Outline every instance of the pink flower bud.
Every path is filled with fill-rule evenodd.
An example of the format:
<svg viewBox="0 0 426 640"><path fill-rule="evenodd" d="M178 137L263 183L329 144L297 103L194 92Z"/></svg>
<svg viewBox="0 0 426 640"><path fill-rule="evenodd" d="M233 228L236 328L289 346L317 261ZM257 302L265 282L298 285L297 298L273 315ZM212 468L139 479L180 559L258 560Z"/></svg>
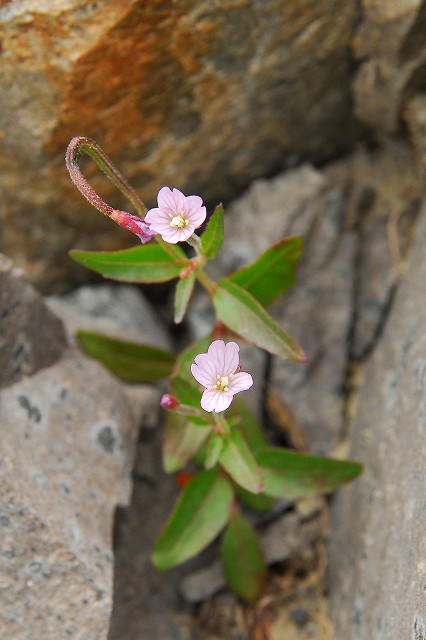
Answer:
<svg viewBox="0 0 426 640"><path fill-rule="evenodd" d="M163 408L167 410L176 410L180 405L178 399L170 394L164 394L161 399L160 403L162 407Z"/></svg>

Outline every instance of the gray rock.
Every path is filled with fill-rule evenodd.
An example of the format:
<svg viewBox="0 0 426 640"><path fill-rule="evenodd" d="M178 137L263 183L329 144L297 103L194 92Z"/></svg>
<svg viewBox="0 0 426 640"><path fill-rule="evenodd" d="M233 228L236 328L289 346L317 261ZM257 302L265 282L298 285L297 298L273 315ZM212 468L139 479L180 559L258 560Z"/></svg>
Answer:
<svg viewBox="0 0 426 640"><path fill-rule="evenodd" d="M139 387L137 398L115 379L103 367L81 355L75 348L67 348L63 324L52 313L18 270L2 257L0 264L2 387L0 391L0 586L0 625L2 637L22 640L72 638L79 640L100 640L107 637L112 603L113 562L112 531L116 505L129 502L136 435L142 420L153 420L154 407L158 410L158 391ZM15 344L27 344L25 355L16 368L11 355Z"/></svg>
<svg viewBox="0 0 426 640"><path fill-rule="evenodd" d="M426 307L424 299L424 284L426 280L426 264L424 248L426 241L426 206L424 204L409 265L394 301L387 325L365 373L364 383L359 398L357 415L351 430L351 457L365 463L365 473L352 484L340 490L334 504L330 553L330 578L329 585L336 636L351 640L378 640L384 638L424 638L426 614L424 591L426 581L425 496L424 462L426 458L425 419L426 393Z"/></svg>
<svg viewBox="0 0 426 640"><path fill-rule="evenodd" d="M0 624L4 637L19 640L70 638L85 640L99 640L107 637L112 600L113 557L112 550L112 527L116 505L129 502L130 480L137 427L124 392L116 381L101 367L73 351L69 351L56 364L2 390L0 394L1 456L0 460L1 598Z"/></svg>
<svg viewBox="0 0 426 640"><path fill-rule="evenodd" d="M78 329L92 330L125 340L142 342L164 348L170 348L170 337L158 316L140 291L135 287L128 285L110 284L83 286L63 296L50 296L46 298L47 304L52 311L63 320L72 342L72 337Z"/></svg>
<svg viewBox="0 0 426 640"><path fill-rule="evenodd" d="M296 364L274 358L271 376L271 390L295 419L309 444L310 449L317 453L327 453L339 442L344 400L342 390L348 360L348 338L352 317L354 260L356 245L356 233L345 225L345 191L347 187L347 177L329 180L328 188L310 204L314 207L314 214L304 232L304 251L298 272L296 285L272 309L273 315L286 330L301 344L309 359L306 365Z"/></svg>
<svg viewBox="0 0 426 640"><path fill-rule="evenodd" d="M65 346L65 334L61 321L46 308L41 297L29 284L23 272L12 265L11 261L4 256L0 255L0 386L1 388L54 363L60 356Z"/></svg>

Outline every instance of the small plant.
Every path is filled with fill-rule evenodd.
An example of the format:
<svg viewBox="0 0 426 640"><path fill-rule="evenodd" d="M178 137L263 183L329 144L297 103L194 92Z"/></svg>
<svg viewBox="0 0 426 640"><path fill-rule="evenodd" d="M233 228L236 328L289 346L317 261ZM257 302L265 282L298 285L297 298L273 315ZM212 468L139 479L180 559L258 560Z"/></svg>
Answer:
<svg viewBox="0 0 426 640"><path fill-rule="evenodd" d="M206 220L206 210L199 195L186 196L177 189L162 188L158 195L158 206L148 211L135 192L95 142L85 137L76 137L69 143L65 163L73 181L82 193L96 208L139 238L142 244L126 250L111 252L71 251L73 259L107 278L132 283L156 283L177 279L174 302L174 319L177 324L183 320L196 280L200 283L212 301L217 320L209 335L188 346L179 356L151 346L131 343L86 331L79 331L80 342L87 352L101 361L124 380L149 383L169 376L170 392L162 396L161 405L166 411L163 464L166 473L180 472L185 481L180 497L153 550L152 559L156 568L164 570L182 563L202 550L222 532L220 551L226 578L233 591L250 603L259 595L265 575L265 566L258 537L239 506L244 502L254 509L267 510L275 498L293 499L328 492L362 472L359 463L303 454L269 445L257 421L237 394L250 389L254 382L250 373L240 370L238 340L244 340L272 354L301 363L307 361L303 350L273 319L265 308L292 285L301 250L301 237L282 239L270 247L251 264L214 282L204 271L206 263L218 254L224 239L224 214L222 206L216 207L200 237L195 232ZM113 209L94 192L80 171L79 162L82 153L89 155L136 209L137 215ZM189 243L194 254L188 258L179 242ZM191 463L190 471L183 471Z"/></svg>

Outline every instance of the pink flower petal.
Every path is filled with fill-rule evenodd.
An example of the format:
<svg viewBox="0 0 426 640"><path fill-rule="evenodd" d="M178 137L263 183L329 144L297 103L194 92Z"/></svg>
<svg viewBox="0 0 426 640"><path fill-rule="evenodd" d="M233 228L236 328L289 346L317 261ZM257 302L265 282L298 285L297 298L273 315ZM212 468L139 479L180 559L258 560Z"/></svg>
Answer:
<svg viewBox="0 0 426 640"><path fill-rule="evenodd" d="M197 228L202 225L206 218L206 208L204 207L199 208L196 212L188 214L194 226L194 228Z"/></svg>
<svg viewBox="0 0 426 640"><path fill-rule="evenodd" d="M155 223L158 219L158 217L162 215L162 211L158 208L154 208L149 210L146 214L145 219L146 222L151 224Z"/></svg>
<svg viewBox="0 0 426 640"><path fill-rule="evenodd" d="M211 389L206 389L203 394L201 400L201 406L205 411L214 412L221 412L227 409L230 405L233 397L232 394L225 393L217 390Z"/></svg>
<svg viewBox="0 0 426 640"><path fill-rule="evenodd" d="M172 192L170 188L165 186L161 188L157 196L158 208L169 211L175 211L175 200Z"/></svg>
<svg viewBox="0 0 426 640"><path fill-rule="evenodd" d="M214 361L218 374L222 373L225 354L225 344L223 340L214 340L210 345L207 352L208 356Z"/></svg>
<svg viewBox="0 0 426 640"><path fill-rule="evenodd" d="M220 374L220 370L217 367L215 361L211 358L209 354L205 353L206 354L200 354L195 357L194 362L208 374L210 380L207 386L216 384L217 379L217 375Z"/></svg>
<svg viewBox="0 0 426 640"><path fill-rule="evenodd" d="M210 387L214 385L216 381L215 377L212 383L212 377L210 372L205 370L203 367L196 364L191 364L191 372L194 377L199 383L205 387Z"/></svg>
<svg viewBox="0 0 426 640"><path fill-rule="evenodd" d="M230 381L229 386L230 393L235 394L242 391L249 389L253 384L253 379L251 375L245 372L241 372L232 377Z"/></svg>

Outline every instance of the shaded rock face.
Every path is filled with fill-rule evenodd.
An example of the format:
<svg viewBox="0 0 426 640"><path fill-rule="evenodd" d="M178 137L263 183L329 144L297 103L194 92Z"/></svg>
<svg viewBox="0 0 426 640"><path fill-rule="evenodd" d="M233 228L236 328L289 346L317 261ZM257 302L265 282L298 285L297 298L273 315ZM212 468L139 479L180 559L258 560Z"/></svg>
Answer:
<svg viewBox="0 0 426 640"><path fill-rule="evenodd" d="M27 281L22 272L13 266L11 261L0 254L0 388L16 381L54 363L60 356L65 346L65 335L61 321L48 310L44 304L42 299Z"/></svg>
<svg viewBox="0 0 426 640"><path fill-rule="evenodd" d="M424 248L426 240L426 203L423 208L409 266L395 300L388 324L365 373L364 384L359 397L358 410L351 432L351 456L365 463L365 472L355 483L339 491L333 507L333 534L329 558L330 568L330 590L337 637L349 640L393 638L412 638L418 640L425 637L426 621L425 587L426 581L426 541L424 533L426 525L425 497L426 421L425 415L426 397L426 308L424 304L424 283L426 279L426 264Z"/></svg>
<svg viewBox="0 0 426 640"><path fill-rule="evenodd" d="M190 0L185 3L127 0L98 4L82 0L59 0L55 3L28 0L7 4L0 9L2 48L0 130L0 183L3 196L3 222L2 249L23 265L30 264L31 278L40 286L50 289L68 277L73 267L64 256L70 246L105 249L132 244L132 239L90 208L75 190L64 170L63 158L68 141L75 135L88 135L100 143L150 205L154 201L158 188L166 184L203 195L204 200L216 202L236 194L249 180L302 158L322 160L342 151L354 139L353 120L350 113L350 55L348 46L356 5L350 0L281 2L277 0L237 0L215 4ZM110 187L96 178L94 182L113 203L123 205ZM73 280L88 278L78 270Z"/></svg>

